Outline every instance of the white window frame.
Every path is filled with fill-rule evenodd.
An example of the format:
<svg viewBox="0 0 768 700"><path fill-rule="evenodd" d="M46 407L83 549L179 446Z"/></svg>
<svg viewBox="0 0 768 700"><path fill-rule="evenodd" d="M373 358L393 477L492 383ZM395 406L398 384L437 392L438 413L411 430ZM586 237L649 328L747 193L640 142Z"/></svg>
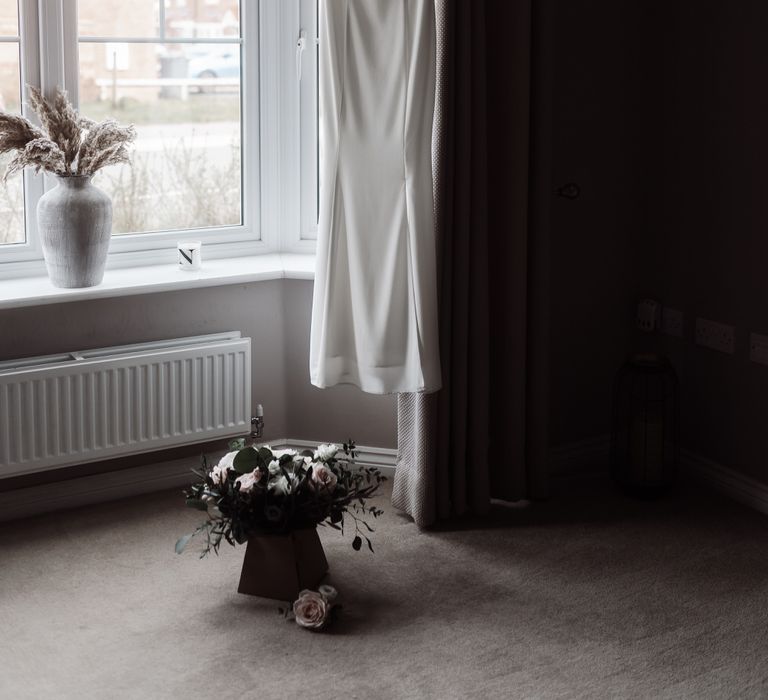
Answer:
<svg viewBox="0 0 768 700"><path fill-rule="evenodd" d="M306 29L312 44L303 54L301 81L297 72L297 42L305 22L314 22L314 0L241 0L242 75L242 161L243 167L242 226L115 235L111 241L108 269L175 262L176 242L188 237L203 241L206 259L228 258L279 252L313 253L315 245L302 228L310 210L316 210L316 194L307 191L307 177L301 172L312 159L306 153L306 134L316 129L316 102L305 97L307 90L317 90L314 42L316 23ZM65 87L75 105L78 97L78 48L76 0L19 0L22 84L36 85L49 95L57 85ZM26 243L0 246L0 278L43 276L44 266L37 235L34 208L44 190L55 185L51 176L37 176L24 172ZM23 113L34 119L23 95ZM161 44L164 39L150 39Z"/></svg>
<svg viewBox="0 0 768 700"><path fill-rule="evenodd" d="M314 247L317 236L319 192L318 157L318 49L319 45L318 6L319 0L300 0L300 24L305 37L306 45L302 55L300 66L300 126L301 164L300 168L301 198L300 246L306 250Z"/></svg>

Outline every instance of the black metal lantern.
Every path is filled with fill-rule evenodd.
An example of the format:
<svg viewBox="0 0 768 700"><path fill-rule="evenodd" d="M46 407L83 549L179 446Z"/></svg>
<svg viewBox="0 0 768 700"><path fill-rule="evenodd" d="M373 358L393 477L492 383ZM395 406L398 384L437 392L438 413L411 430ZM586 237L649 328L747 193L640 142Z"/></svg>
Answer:
<svg viewBox="0 0 768 700"><path fill-rule="evenodd" d="M656 496L672 484L676 477L679 458L679 386L675 371L668 359L657 355L636 355L619 370L615 381L611 449L611 467L614 478L627 492L640 497Z"/></svg>

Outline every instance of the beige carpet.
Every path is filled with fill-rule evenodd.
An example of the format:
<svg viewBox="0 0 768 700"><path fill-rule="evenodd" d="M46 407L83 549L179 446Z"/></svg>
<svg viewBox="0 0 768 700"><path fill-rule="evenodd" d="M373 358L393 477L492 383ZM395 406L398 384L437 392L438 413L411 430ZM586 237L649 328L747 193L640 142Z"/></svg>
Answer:
<svg viewBox="0 0 768 700"><path fill-rule="evenodd" d="M541 506L503 510L482 529L467 522L461 530L421 533L406 519L388 511L375 536L376 555L351 550L350 541L331 531L321 531L335 583L344 594L344 616L331 634L313 634L279 618L274 602L246 598L235 593L242 551L228 548L221 557L198 560L193 550L179 557L173 553L174 540L197 522L198 513L185 509L177 493L167 493L4 524L0 530L0 698L423 698L768 697L768 518L703 493L651 504L629 501L602 488L569 492Z"/></svg>

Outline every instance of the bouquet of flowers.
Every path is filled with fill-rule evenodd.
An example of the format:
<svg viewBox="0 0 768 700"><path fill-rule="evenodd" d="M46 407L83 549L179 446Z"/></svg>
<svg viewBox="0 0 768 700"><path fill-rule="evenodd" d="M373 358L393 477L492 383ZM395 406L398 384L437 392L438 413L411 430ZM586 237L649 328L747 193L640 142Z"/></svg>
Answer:
<svg viewBox="0 0 768 700"><path fill-rule="evenodd" d="M275 450L268 446L243 446L243 441L236 441L229 446L236 447L210 469L203 457L203 472L193 472L202 479L185 492L187 505L206 512L208 517L195 531L180 538L176 544L176 552L181 553L192 538L203 531L206 535L206 543L201 558L213 550L216 554L223 540L232 545L245 543L251 535L278 534L319 525L331 527L344 533L345 516L352 519L355 529L352 547L360 551L364 539L372 552L373 548L367 533L374 531L365 517L377 518L383 511L366 503L385 479L376 468L354 467L355 445L351 440L343 445L320 444L315 451Z"/></svg>

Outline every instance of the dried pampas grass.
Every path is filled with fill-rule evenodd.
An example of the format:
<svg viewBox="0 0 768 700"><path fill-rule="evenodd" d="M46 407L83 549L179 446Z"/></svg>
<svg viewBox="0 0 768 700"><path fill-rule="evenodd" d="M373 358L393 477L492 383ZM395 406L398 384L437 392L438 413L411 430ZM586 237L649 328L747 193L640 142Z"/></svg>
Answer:
<svg viewBox="0 0 768 700"><path fill-rule="evenodd" d="M40 119L43 130L37 127L24 117L0 112L0 154L16 151L5 172L4 179L28 167L49 172L61 176L91 176L101 168L111 165L130 162L128 146L137 136L133 126L123 127L113 120L97 123L78 114L67 99L66 93L57 89L52 101L46 100L38 89L29 86L30 103Z"/></svg>

